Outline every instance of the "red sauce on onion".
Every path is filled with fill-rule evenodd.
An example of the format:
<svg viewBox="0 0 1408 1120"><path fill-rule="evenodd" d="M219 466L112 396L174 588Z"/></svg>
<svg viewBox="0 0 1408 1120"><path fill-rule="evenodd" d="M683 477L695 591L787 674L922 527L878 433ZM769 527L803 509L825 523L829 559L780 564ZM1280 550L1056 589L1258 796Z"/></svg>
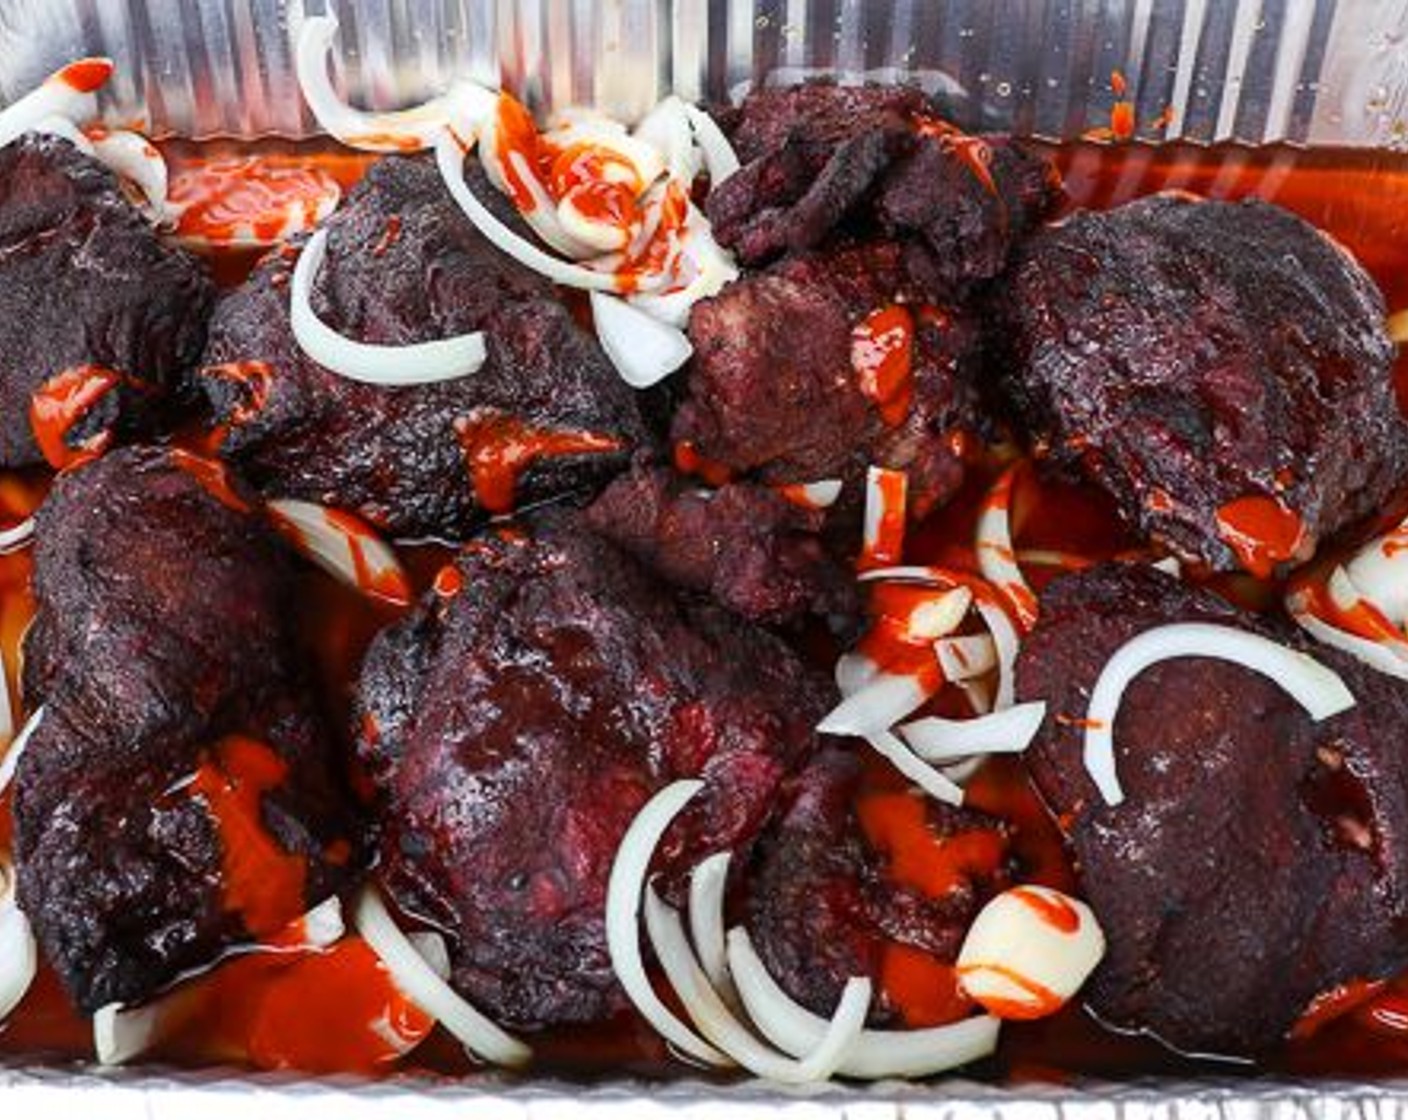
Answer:
<svg viewBox="0 0 1408 1120"><path fill-rule="evenodd" d="M90 57L73 62L61 69L55 77L60 82L79 93L94 93L108 82L114 71L114 64L110 59L103 57Z"/></svg>

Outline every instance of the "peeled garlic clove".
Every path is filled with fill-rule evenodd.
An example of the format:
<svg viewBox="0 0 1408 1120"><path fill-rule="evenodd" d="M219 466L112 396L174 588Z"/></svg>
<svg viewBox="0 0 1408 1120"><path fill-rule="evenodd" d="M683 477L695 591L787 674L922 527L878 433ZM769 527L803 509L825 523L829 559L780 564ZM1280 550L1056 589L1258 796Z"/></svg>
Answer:
<svg viewBox="0 0 1408 1120"><path fill-rule="evenodd" d="M960 984L969 997L999 1018L1023 1020L1046 1017L1058 1011L1079 989L1103 957L1107 943L1093 912L1082 902L1050 888L1028 885L1008 890L987 903L969 930L956 963Z"/></svg>

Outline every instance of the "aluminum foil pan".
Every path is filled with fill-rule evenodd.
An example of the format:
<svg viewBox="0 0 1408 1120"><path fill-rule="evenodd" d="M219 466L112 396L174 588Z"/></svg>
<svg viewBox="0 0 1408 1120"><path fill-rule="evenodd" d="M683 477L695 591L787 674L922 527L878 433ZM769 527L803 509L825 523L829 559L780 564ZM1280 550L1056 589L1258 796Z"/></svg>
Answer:
<svg viewBox="0 0 1408 1120"><path fill-rule="evenodd" d="M1408 0L467 0L0 0L0 102L12 99L63 62L85 52L111 55L121 66L107 109L116 120L142 119L156 131L194 137L308 134L313 124L302 109L291 67L290 32L305 13L335 12L343 23L337 81L352 98L378 109L415 103L461 74L503 82L544 110L591 103L628 116L643 111L669 89L691 98L726 98L757 82L830 72L846 79L907 80L946 94L964 121L1059 141L1109 121L1112 71L1123 73L1141 121L1170 110L1169 139L1408 147Z"/></svg>
<svg viewBox="0 0 1408 1120"><path fill-rule="evenodd" d="M945 97L954 116L966 123L1063 141L1110 121L1112 72L1122 73L1142 121L1169 111L1168 139L1408 149L1408 0L520 0L0 0L0 103L11 101L64 62L85 54L110 54L120 67L103 109L113 122L141 121L157 135L196 138L312 135L291 68L291 33L303 15L334 11L343 25L335 81L352 100L380 110L415 103L463 74L509 87L543 111L590 103L627 117L644 111L666 92L716 100L735 98L751 85L816 75L917 83ZM1290 1120L1301 1116L1372 1120L1408 1118L1408 1081L1374 1084L1248 1079L1004 1087L962 1081L799 1092L751 1083L724 1086L693 1081L576 1085L553 1081L512 1081L488 1074L462 1081L319 1079L244 1073L26 1066L0 1057L0 1118L223 1118L438 1118L476 1113L506 1120L569 1116L620 1120L661 1116L964 1120Z"/></svg>

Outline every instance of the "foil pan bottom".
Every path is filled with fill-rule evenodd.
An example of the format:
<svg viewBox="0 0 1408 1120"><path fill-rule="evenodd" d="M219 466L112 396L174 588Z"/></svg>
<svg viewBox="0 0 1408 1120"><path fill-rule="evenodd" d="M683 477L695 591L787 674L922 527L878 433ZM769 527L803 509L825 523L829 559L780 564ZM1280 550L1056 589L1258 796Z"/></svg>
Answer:
<svg viewBox="0 0 1408 1120"><path fill-rule="evenodd" d="M1118 1083L1095 1082L1076 1087L1029 1085L1013 1089L958 1080L931 1085L878 1084L862 1089L787 1090L757 1082L726 1086L695 1081L580 1086L564 1082L511 1083L488 1075L472 1082L402 1078L372 1081L341 1077L311 1080L292 1074L249 1074L239 1070L185 1071L98 1070L82 1067L41 1069L0 1066L0 1095L6 1117L64 1120L165 1120L199 1115L204 1120L334 1120L422 1120L478 1115L500 1120L664 1120L751 1120L761 1115L794 1120L1139 1120L1408 1120L1408 1080L1373 1084L1327 1081L1314 1083L1264 1079L1178 1081L1162 1079Z"/></svg>

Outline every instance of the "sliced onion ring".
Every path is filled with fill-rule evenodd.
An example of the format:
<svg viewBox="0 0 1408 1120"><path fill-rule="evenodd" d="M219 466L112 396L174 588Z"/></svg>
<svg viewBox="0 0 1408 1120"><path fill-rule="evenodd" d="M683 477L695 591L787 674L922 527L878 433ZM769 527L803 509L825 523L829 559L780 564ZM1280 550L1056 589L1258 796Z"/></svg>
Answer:
<svg viewBox="0 0 1408 1120"><path fill-rule="evenodd" d="M105 84L113 69L112 61L103 57L77 61L54 73L39 86L0 112L0 147L6 146L48 118L59 117L76 124L94 117L97 111L95 90ZM85 80L76 82L72 79L74 74L82 74Z"/></svg>
<svg viewBox="0 0 1408 1120"><path fill-rule="evenodd" d="M737 1001L728 968L725 938L724 903L731 852L720 852L708 857L696 865L691 874L689 904L690 934L701 964L709 981L725 1001L735 1005Z"/></svg>
<svg viewBox="0 0 1408 1120"><path fill-rule="evenodd" d="M337 18L329 15L305 18L298 31L295 53L296 75L305 100L320 126L343 145L370 152L413 152L431 147L439 131L449 123L464 123L481 119L492 110L497 94L471 82L458 82L450 91L418 107L392 112L367 112L351 108L336 95L329 76L328 60L339 25Z"/></svg>
<svg viewBox="0 0 1408 1120"><path fill-rule="evenodd" d="M953 720L936 717L926 717L902 726L898 731L917 756L930 763L955 762L977 754L1024 752L1035 737L1045 717L1047 707L1045 701L1035 701L1012 706L985 716L964 720Z"/></svg>
<svg viewBox="0 0 1408 1120"><path fill-rule="evenodd" d="M888 731L878 731L865 736L867 742L899 772L935 800L958 806L964 804L965 794L963 788L949 777L922 760L894 734Z"/></svg>
<svg viewBox="0 0 1408 1120"><path fill-rule="evenodd" d="M995 642L990 635L974 634L942 638L935 643L935 654L945 679L955 683L965 682L992 672L997 666L997 655Z"/></svg>
<svg viewBox="0 0 1408 1120"><path fill-rule="evenodd" d="M862 1031L870 1003L872 982L867 978L848 979L834 1015L819 1043L801 1060L782 1055L761 1042L748 1027L739 1022L712 987L692 951L678 914L646 887L645 914L650 940L667 978L702 1034L751 1073L784 1084L806 1084L828 1080L846 1057Z"/></svg>
<svg viewBox="0 0 1408 1120"><path fill-rule="evenodd" d="M933 1075L981 1059L995 1051L1001 1023L991 1016L976 1016L944 1027L899 1031L863 1030L835 1072L856 1079L917 1078ZM735 927L728 935L728 960L745 1010L764 1036L780 1049L797 1056L814 1050L826 1033L828 1022L793 1000L768 973L745 930Z"/></svg>
<svg viewBox="0 0 1408 1120"><path fill-rule="evenodd" d="M816 730L821 734L864 736L887 729L919 708L932 696L941 683L936 672L929 680L910 674L894 674L882 671L875 673L840 702L817 726Z"/></svg>
<svg viewBox="0 0 1408 1120"><path fill-rule="evenodd" d="M1233 627L1208 623L1191 622L1163 625L1144 631L1121 646L1106 663L1091 693L1084 734L1084 766L1107 803L1114 806L1125 799L1115 766L1113 727L1126 688L1142 671L1161 661L1181 657L1210 658L1234 663L1275 680L1317 722L1349 709L1356 701L1339 675L1307 655L1255 634Z"/></svg>
<svg viewBox="0 0 1408 1120"><path fill-rule="evenodd" d="M294 270L291 287L290 326L301 349L311 359L332 372L355 381L384 386L402 386L428 384L460 378L476 372L487 358L484 332L474 332L457 337L401 346L371 344L348 339L323 323L312 309L311 298L314 282L326 254L328 231L324 229L316 231L303 247Z"/></svg>
<svg viewBox="0 0 1408 1120"><path fill-rule="evenodd" d="M530 1048L484 1016L446 983L394 922L375 886L368 884L358 897L352 916L356 929L384 964L396 985L410 1002L438 1021L465 1046L470 1055L502 1066L517 1067L527 1063L533 1054Z"/></svg>
<svg viewBox="0 0 1408 1120"><path fill-rule="evenodd" d="M33 734L41 723L45 713L45 707L41 706L30 715L15 738L9 745L0 761L0 794L3 793L13 779L21 758Z"/></svg>
<svg viewBox="0 0 1408 1120"><path fill-rule="evenodd" d="M274 499L265 503L272 525L305 557L342 582L365 595L399 605L409 605L412 595L410 583L393 549L359 518L342 511L295 499Z"/></svg>
<svg viewBox="0 0 1408 1120"><path fill-rule="evenodd" d="M474 195L464 178L463 163L468 150L452 130L445 129L436 143L437 164L442 177L457 204L480 233L511 258L562 286L594 291L614 292L627 285L626 279L611 273L599 272L555 257L538 248L505 225ZM653 291L664 285L664 277L643 276L634 279L638 290Z"/></svg>
<svg viewBox="0 0 1408 1120"><path fill-rule="evenodd" d="M150 219L164 221L171 217L167 203L169 182L167 165L161 154L145 136L129 130L115 130L96 136L88 136L94 156L115 173L135 186L145 199L145 209Z"/></svg>
<svg viewBox="0 0 1408 1120"><path fill-rule="evenodd" d="M674 819L703 786L703 781L688 780L671 783L652 797L634 818L617 850L609 878L605 913L608 950L614 973L636 1008L657 1032L679 1050L701 1062L719 1067L732 1064L726 1056L701 1038L662 1002L650 984L640 950L638 919L649 866L657 844Z"/></svg>
<svg viewBox="0 0 1408 1120"><path fill-rule="evenodd" d="M658 383L684 365L692 355L694 349L683 331L659 320L617 297L598 291L592 291L590 300L598 338L604 350L625 382L634 388L645 389Z"/></svg>
<svg viewBox="0 0 1408 1120"><path fill-rule="evenodd" d="M21 1003L33 982L38 966L37 947L29 921L19 908L16 899L16 883L13 865L0 860L0 1023Z"/></svg>
<svg viewBox="0 0 1408 1120"><path fill-rule="evenodd" d="M703 154L706 167L710 176L711 188L716 187L739 170L740 162L734 149L714 119L705 111L693 105L686 103L684 108L696 140Z"/></svg>
<svg viewBox="0 0 1408 1120"><path fill-rule="evenodd" d="M1002 593L1010 603L1023 629L1030 630L1035 624L1037 616L1037 597L1018 565L1012 540L1010 524L1010 510L1018 474L1023 464L1019 462L1004 471L983 502L975 533L975 550L979 568L984 578Z"/></svg>
<svg viewBox="0 0 1408 1120"><path fill-rule="evenodd" d="M1367 638L1322 619L1315 613L1312 595L1304 588L1291 593L1286 600L1287 611L1295 622L1318 641L1347 653L1380 672L1408 681L1408 640ZM1340 609L1351 610L1357 601L1357 595L1349 604L1342 601L1346 588L1336 586L1332 575L1331 594ZM1337 568L1334 575L1342 575L1343 569ZM1347 590L1353 594L1352 586Z"/></svg>

